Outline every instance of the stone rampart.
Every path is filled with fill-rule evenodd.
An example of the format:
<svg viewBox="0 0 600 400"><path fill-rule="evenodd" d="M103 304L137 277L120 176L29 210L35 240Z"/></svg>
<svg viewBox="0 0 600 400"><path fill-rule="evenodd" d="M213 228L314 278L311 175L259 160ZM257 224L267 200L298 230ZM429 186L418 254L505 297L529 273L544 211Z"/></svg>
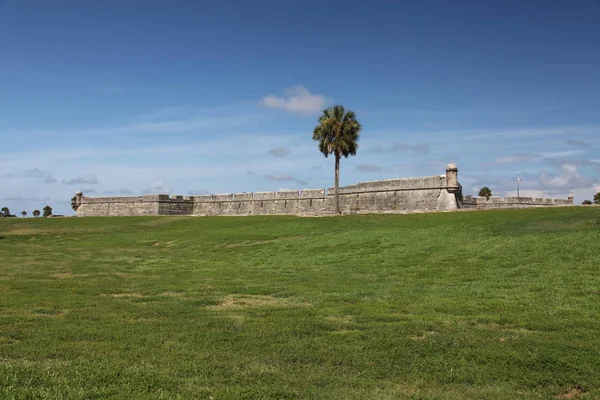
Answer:
<svg viewBox="0 0 600 400"><path fill-rule="evenodd" d="M77 216L123 216L146 215L159 215L159 204L161 198L166 195L150 195L126 197L101 197L97 198L91 197L86 197L78 195L79 199L77 200L79 204L77 211Z"/></svg>
<svg viewBox="0 0 600 400"><path fill-rule="evenodd" d="M267 215L288 215L311 216L333 215L335 209L334 188L327 189L309 189L272 192L255 192L233 193L190 196L171 196L164 194L127 197L87 197L78 192L75 202L78 216L177 215L218 216ZM340 188L340 208L343 214L377 213L403 213L425 211L448 211L462 208L481 209L571 205L573 200L544 199L521 197L492 197L488 199L462 195L462 189L457 179L457 167L451 164L447 167L445 175L416 178L403 178L363 182Z"/></svg>
<svg viewBox="0 0 600 400"><path fill-rule="evenodd" d="M462 200L462 208L489 209L517 208L534 207L563 206L573 205L573 198L565 199L539 198L518 196L501 197L493 196L489 198L481 197L465 196Z"/></svg>

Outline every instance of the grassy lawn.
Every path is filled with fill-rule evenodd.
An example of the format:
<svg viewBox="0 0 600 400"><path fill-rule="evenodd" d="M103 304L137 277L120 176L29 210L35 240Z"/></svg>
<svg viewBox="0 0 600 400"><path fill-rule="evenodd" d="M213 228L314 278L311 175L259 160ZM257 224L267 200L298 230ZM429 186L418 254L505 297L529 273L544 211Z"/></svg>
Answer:
<svg viewBox="0 0 600 400"><path fill-rule="evenodd" d="M600 207L567 208L330 218L261 217L162 217L31 219L0 219L0 398L5 399L142 399L286 399L290 398L373 399L507 399L600 398Z"/></svg>

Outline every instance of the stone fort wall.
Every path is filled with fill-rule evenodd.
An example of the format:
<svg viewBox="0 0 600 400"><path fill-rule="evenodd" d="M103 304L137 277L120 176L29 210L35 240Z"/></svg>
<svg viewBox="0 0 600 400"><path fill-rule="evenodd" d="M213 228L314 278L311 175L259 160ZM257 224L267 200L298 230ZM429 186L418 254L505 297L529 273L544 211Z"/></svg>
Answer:
<svg viewBox="0 0 600 400"><path fill-rule="evenodd" d="M234 193L190 196L178 196L159 194L125 197L87 197L80 193L76 195L77 216L132 216L155 215L235 216L258 215L285 215L316 216L333 215L335 209L334 188L264 192ZM416 178L404 178L364 182L349 186L340 187L340 207L343 214L370 213L401 213L425 211L447 211L465 208L477 209L561 205L572 204L572 200L517 198L492 198L484 203L481 198L463 197L457 175L458 169L452 164L447 167L445 175Z"/></svg>
<svg viewBox="0 0 600 400"><path fill-rule="evenodd" d="M493 196L488 199L484 197L465 196L462 200L462 204L461 208L471 208L484 210L489 209L521 208L528 207L561 206L573 205L573 198L565 199L544 198L522 197L499 197Z"/></svg>

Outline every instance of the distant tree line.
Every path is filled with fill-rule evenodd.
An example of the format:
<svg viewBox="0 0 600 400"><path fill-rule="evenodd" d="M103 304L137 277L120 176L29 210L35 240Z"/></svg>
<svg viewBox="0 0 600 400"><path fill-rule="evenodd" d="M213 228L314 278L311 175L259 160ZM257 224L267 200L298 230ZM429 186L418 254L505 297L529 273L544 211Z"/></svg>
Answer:
<svg viewBox="0 0 600 400"><path fill-rule="evenodd" d="M585 200L581 203L584 205L588 205L595 204L600 205L600 192L599 192L595 194L593 198L593 202L590 200Z"/></svg>
<svg viewBox="0 0 600 400"><path fill-rule="evenodd" d="M0 210L0 218L3 218L16 217L16 215L11 214L10 209L7 207L2 207ZM52 212L52 207L51 207L47 205L42 209L43 211L43 217L48 217L53 215ZM40 210L35 209L31 214L35 217L39 217L41 213ZM27 211L22 211L21 213L22 217L26 217L28 215Z"/></svg>

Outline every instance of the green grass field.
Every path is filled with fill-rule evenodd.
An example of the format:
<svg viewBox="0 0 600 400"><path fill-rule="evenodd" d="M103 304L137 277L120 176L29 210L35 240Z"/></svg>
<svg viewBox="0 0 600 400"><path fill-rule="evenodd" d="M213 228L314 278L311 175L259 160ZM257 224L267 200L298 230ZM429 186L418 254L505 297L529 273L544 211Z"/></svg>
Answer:
<svg viewBox="0 0 600 400"><path fill-rule="evenodd" d="M600 398L600 207L562 208L411 215L378 215L329 218L264 217L146 217L112 218L0 219L0 399L37 399L292 399L328 398L335 399L509 399Z"/></svg>

